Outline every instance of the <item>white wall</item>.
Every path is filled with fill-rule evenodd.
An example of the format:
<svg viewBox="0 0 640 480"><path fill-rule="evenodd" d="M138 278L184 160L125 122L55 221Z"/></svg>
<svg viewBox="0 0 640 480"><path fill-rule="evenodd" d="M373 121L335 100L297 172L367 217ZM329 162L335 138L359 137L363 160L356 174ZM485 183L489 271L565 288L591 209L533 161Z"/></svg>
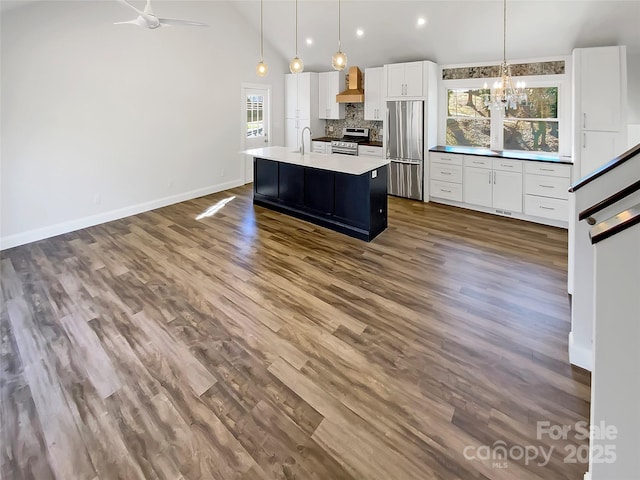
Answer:
<svg viewBox="0 0 640 480"><path fill-rule="evenodd" d="M640 143L640 54L633 54L628 51L627 58L628 94L628 112L627 110L628 132L627 138L628 147L630 148Z"/></svg>
<svg viewBox="0 0 640 480"><path fill-rule="evenodd" d="M272 143L283 143L284 91L283 75L288 66L284 58L269 58L269 47L264 51L271 70L268 77L259 80L254 69L259 57L259 37L227 2L156 2L155 11L158 16L185 18L209 23L210 27L172 27L150 30L130 25L112 25L113 21L132 20L131 10L116 2L40 2L4 11L1 21L2 96L1 197L0 243L5 248L242 184L242 158L240 154L240 90L242 82L272 84Z"/></svg>

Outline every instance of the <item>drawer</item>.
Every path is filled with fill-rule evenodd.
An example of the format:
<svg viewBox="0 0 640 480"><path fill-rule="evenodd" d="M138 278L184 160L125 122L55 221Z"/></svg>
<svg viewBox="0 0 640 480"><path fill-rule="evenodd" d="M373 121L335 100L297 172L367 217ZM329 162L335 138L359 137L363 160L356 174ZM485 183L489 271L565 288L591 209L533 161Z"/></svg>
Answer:
<svg viewBox="0 0 640 480"><path fill-rule="evenodd" d="M525 193L539 196L563 199L568 199L568 189L570 185L569 178L553 176L526 174L525 177Z"/></svg>
<svg viewBox="0 0 640 480"><path fill-rule="evenodd" d="M447 182L462 183L462 166L445 164L436 163L432 163L430 169L431 179L435 180L439 180Z"/></svg>
<svg viewBox="0 0 640 480"><path fill-rule="evenodd" d="M435 152L430 152L430 160L433 164L433 162L445 164L459 165L460 167L463 163L463 155L457 154L451 154Z"/></svg>
<svg viewBox="0 0 640 480"><path fill-rule="evenodd" d="M567 178L571 177L571 165L562 165L540 162L536 162L530 161L525 163L525 173L532 174L540 175L544 175Z"/></svg>
<svg viewBox="0 0 640 480"><path fill-rule="evenodd" d="M545 218L568 222L569 218L569 211L568 200L541 197L532 195L525 195L525 214Z"/></svg>
<svg viewBox="0 0 640 480"><path fill-rule="evenodd" d="M383 158L383 151L382 147L366 146L358 146L358 156L365 156L379 158Z"/></svg>
<svg viewBox="0 0 640 480"><path fill-rule="evenodd" d="M494 170L506 171L521 172L523 171L523 161L516 160L500 159L493 159L493 163L492 166Z"/></svg>
<svg viewBox="0 0 640 480"><path fill-rule="evenodd" d="M472 156L464 155L464 166L468 166L481 168L492 169L493 159L486 157L476 156Z"/></svg>
<svg viewBox="0 0 640 480"><path fill-rule="evenodd" d="M430 185L430 196L435 198L439 198L451 200L456 201L462 201L462 185L460 184L434 180L431 180Z"/></svg>

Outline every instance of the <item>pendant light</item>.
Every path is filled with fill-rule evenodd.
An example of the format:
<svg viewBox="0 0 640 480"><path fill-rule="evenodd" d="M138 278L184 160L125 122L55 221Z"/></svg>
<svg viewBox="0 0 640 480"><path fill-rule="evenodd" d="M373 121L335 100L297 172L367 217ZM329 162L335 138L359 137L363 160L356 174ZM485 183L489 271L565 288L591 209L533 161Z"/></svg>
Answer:
<svg viewBox="0 0 640 480"><path fill-rule="evenodd" d="M299 73L303 72L304 68L304 64L302 60L298 56L298 0L295 0L295 56L290 62L289 66L291 73Z"/></svg>
<svg viewBox="0 0 640 480"><path fill-rule="evenodd" d="M506 39L507 13L506 0L504 0L503 5L503 61L500 67L500 80L494 83L491 95L485 95L485 105L494 109L499 109L503 110L506 108L516 109L518 105L527 101L527 96L524 82L518 82L514 85L512 77L511 65L506 61Z"/></svg>
<svg viewBox="0 0 640 480"><path fill-rule="evenodd" d="M263 50L264 52L263 43L263 0L260 0L260 54L261 58L260 62L256 65L256 74L260 77L265 77L268 73L268 67L263 58Z"/></svg>
<svg viewBox="0 0 640 480"><path fill-rule="evenodd" d="M338 51L333 55L332 60L332 67L336 70L340 71L344 69L347 65L347 55L341 51L341 2L342 1L338 0L338 7L339 12L338 19Z"/></svg>

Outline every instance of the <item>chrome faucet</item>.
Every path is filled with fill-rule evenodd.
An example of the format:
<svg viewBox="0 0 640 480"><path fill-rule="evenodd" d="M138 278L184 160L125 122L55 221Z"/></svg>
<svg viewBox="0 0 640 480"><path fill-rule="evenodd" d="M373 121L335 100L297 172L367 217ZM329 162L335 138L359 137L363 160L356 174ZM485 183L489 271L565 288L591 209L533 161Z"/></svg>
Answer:
<svg viewBox="0 0 640 480"><path fill-rule="evenodd" d="M310 139L311 139L312 133L309 126L305 126L302 130L301 135L301 141L300 152L303 156L305 152L304 141L304 134L305 130L308 130L310 135Z"/></svg>

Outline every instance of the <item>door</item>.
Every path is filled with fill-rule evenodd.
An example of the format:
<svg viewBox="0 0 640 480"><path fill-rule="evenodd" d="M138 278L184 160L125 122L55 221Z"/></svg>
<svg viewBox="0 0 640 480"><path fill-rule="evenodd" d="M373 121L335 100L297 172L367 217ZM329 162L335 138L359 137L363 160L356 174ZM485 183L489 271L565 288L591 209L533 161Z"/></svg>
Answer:
<svg viewBox="0 0 640 480"><path fill-rule="evenodd" d="M364 118L366 120L382 120L381 104L382 92L382 80L383 68L369 68L365 70L365 95Z"/></svg>
<svg viewBox="0 0 640 480"><path fill-rule="evenodd" d="M610 131L615 131L619 130L621 110L620 72L621 70L620 47L607 47L582 49L580 53L581 59L580 78L581 86L581 102L583 114L583 118L579 120L583 129L587 130Z"/></svg>
<svg viewBox="0 0 640 480"><path fill-rule="evenodd" d="M388 194L418 200L423 200L423 195L422 191L423 185L423 168L422 163L406 162L398 162L392 160L389 165L388 176Z"/></svg>
<svg viewBox="0 0 640 480"><path fill-rule="evenodd" d="M580 171L580 176L583 177L587 175L613 159L618 153L616 147L616 140L620 134L613 132L583 131L581 140Z"/></svg>
<svg viewBox="0 0 640 480"><path fill-rule="evenodd" d="M271 86L253 86L243 85L242 92L243 115L241 125L244 150L267 147L269 146L270 96ZM244 180L244 184L253 182L253 157L249 155L242 155L243 159Z"/></svg>
<svg viewBox="0 0 640 480"><path fill-rule="evenodd" d="M331 118L331 113L329 104L328 100L330 93L330 84L331 80L330 76L331 72L327 72L323 73L320 73L318 77L318 87L319 92L318 99L318 110L320 119L327 119Z"/></svg>
<svg viewBox="0 0 640 480"><path fill-rule="evenodd" d="M519 213L522 212L523 189L522 180L522 173L516 172L494 171L493 198L493 208Z"/></svg>
<svg viewBox="0 0 640 480"><path fill-rule="evenodd" d="M463 194L463 198L464 202L481 206L492 207L492 170L475 167L464 167Z"/></svg>
<svg viewBox="0 0 640 480"><path fill-rule="evenodd" d="M423 62L414 62L405 64L405 96L415 97L419 97L423 96Z"/></svg>
<svg viewBox="0 0 640 480"><path fill-rule="evenodd" d="M285 121L285 144L291 151L298 150L299 146L298 141L299 141L298 128L299 120L294 118L286 118Z"/></svg>
<svg viewBox="0 0 640 480"><path fill-rule="evenodd" d="M285 118L296 118L298 115L298 74L285 74Z"/></svg>
<svg viewBox="0 0 640 480"><path fill-rule="evenodd" d="M403 96L404 86L404 76L405 72L404 68L404 64L391 64L386 67L387 71L387 97L399 97Z"/></svg>

